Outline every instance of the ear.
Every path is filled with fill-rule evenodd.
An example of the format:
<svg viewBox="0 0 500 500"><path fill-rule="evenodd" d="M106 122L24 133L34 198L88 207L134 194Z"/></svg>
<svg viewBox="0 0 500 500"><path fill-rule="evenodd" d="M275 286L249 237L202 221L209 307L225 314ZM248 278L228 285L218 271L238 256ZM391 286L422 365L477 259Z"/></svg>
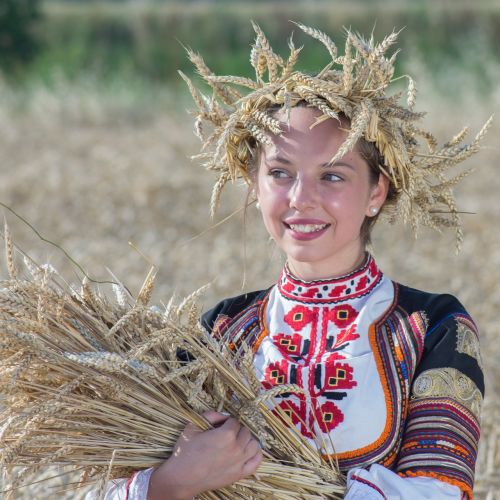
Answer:
<svg viewBox="0 0 500 500"><path fill-rule="evenodd" d="M256 182L252 181L251 181L248 186L248 195L249 199L254 199L258 201L259 195L258 190L258 186Z"/></svg>
<svg viewBox="0 0 500 500"><path fill-rule="evenodd" d="M374 214L370 212L370 208L375 207L378 209L377 214L383 205L387 197L389 189L389 180L384 174L380 173L377 183L372 186L369 201L365 215L373 218Z"/></svg>

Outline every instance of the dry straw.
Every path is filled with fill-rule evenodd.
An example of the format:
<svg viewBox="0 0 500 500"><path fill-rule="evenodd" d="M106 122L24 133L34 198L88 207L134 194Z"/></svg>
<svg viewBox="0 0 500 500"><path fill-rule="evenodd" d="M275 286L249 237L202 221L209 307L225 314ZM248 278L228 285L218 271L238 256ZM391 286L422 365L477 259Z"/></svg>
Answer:
<svg viewBox="0 0 500 500"><path fill-rule="evenodd" d="M154 282L154 273L150 273L135 302L122 285L116 284L116 298L107 298L84 281L79 291L69 288L59 274L49 266L39 267L27 258L25 269L19 270L15 264L12 240L6 227L7 266L12 275L0 283L0 388L0 464L9 477L4 493L16 495L17 488L30 483L42 467L53 465L70 466L64 470L81 472L84 485L91 481L102 498L107 478L127 477L132 471L158 465L168 457L182 429L189 421L206 430L210 426L200 414L207 409L223 410L238 418L262 443L265 458L258 470L258 478L248 478L222 490L201 494L198 498L253 498L257 499L342 498L344 482L335 464L326 460L294 430L287 416L273 413L273 398L300 388L285 386L263 394L255 377L248 353L235 354L223 341L212 339L200 326L196 292L177 306L171 301L164 313L148 306ZM180 361L179 351L189 353L191 361Z"/></svg>
<svg viewBox="0 0 500 500"><path fill-rule="evenodd" d="M396 196L384 205L382 213L390 222L400 221L411 226L416 235L420 224L436 229L451 226L456 228L457 244L459 249L462 239L461 224L452 189L464 176L463 172L450 179L444 175L448 170L478 151L480 142L491 123L491 117L469 144L462 143L468 132L467 127L441 147L431 133L422 129L418 123L425 113L415 111L416 91L415 81L408 75L394 77L396 52L388 58L387 51L396 42L398 34L394 32L377 44L347 30L344 54L339 55L337 47L328 35L316 29L297 24L301 30L324 45L332 60L316 74L309 75L295 69L301 47L296 49L291 38L289 42L290 53L287 61L276 54L259 26L253 24L257 39L251 49L250 61L255 71L255 80L234 76L215 76L199 55L188 49L188 55L200 75L212 89L212 95L206 96L197 90L189 78L182 73L197 106L195 132L203 142L201 154L194 157L203 161L206 168L217 172L219 176L212 193L211 212L215 213L222 189L228 181L242 178L249 183L249 167L259 144L268 143L272 134L281 134L279 121L272 116L277 106L288 112L296 104L304 101L324 113L317 122L330 118L338 119L341 114L350 119L350 128L346 140L332 161L336 161L354 147L360 137L375 144L384 159L378 169L389 178ZM403 103L402 92L389 92L395 80L407 79L406 99ZM211 129L209 135L205 133L205 123Z"/></svg>

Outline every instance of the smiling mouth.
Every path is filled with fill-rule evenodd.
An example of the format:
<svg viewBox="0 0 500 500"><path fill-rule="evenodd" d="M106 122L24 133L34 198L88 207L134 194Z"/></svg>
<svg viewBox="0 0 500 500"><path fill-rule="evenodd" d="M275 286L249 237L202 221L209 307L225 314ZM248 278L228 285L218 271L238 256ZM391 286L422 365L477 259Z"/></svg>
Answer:
<svg viewBox="0 0 500 500"><path fill-rule="evenodd" d="M288 228L300 233L312 233L321 231L331 225L329 224L290 224L284 223Z"/></svg>

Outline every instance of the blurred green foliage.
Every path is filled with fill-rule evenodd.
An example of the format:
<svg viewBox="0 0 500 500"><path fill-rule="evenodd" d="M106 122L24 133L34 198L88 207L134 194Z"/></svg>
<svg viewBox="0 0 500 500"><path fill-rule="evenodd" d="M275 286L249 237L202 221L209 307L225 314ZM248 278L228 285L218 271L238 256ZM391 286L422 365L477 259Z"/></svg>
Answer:
<svg viewBox="0 0 500 500"><path fill-rule="evenodd" d="M401 61L419 59L432 74L445 74L453 64L481 75L481 86L490 87L497 83L489 81L482 67L490 61L499 61L497 48L500 44L500 2L436 1L432 3L420 0L411 2L390 0L384 2L359 0L243 2L233 1L192 2L150 1L121 2L116 0L103 2L45 1L39 41L42 48L32 62L28 77L49 83L57 75L71 80L90 75L100 81L141 78L151 82L178 81L177 68L192 76L193 70L185 55L183 44L201 53L210 67L218 74L237 74L250 75L249 46L255 37L249 19L255 20L269 36L271 43L280 54L286 55L288 51L286 42L293 30L295 45L305 44L300 65L304 70L314 70L327 61L327 55L318 42L308 39L290 20L298 21L329 32L339 45L343 45L343 26L368 35L373 31L377 40L394 30L403 29L397 46L402 49ZM403 62L398 71L406 72ZM10 0L21 5L25 1Z"/></svg>
<svg viewBox="0 0 500 500"><path fill-rule="evenodd" d="M34 58L38 49L36 28L41 16L40 0L0 0L0 67L5 74L9 76L18 72L20 68Z"/></svg>

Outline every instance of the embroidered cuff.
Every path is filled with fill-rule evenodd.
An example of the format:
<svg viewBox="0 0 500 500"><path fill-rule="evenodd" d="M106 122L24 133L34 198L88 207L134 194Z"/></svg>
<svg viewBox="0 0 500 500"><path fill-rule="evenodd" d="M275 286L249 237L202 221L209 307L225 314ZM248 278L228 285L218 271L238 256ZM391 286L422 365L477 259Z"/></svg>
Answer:
<svg viewBox="0 0 500 500"><path fill-rule="evenodd" d="M147 498L149 483L150 478L154 468L150 468L145 470L139 471L134 475L128 483L126 490L125 500L146 500Z"/></svg>
<svg viewBox="0 0 500 500"><path fill-rule="evenodd" d="M370 474L366 471L362 469L351 469L348 474L347 483L347 492L344 500L387 500L387 499L382 490L374 483L369 478Z"/></svg>
<svg viewBox="0 0 500 500"><path fill-rule="evenodd" d="M348 492L344 499L349 500L359 500L363 499L372 500L389 500L400 499L425 500L460 500L462 497L460 489L456 486L447 483L434 478L425 477L407 478L400 477L398 474L378 464L374 464L367 470L359 468L351 469L348 474L347 483Z"/></svg>

